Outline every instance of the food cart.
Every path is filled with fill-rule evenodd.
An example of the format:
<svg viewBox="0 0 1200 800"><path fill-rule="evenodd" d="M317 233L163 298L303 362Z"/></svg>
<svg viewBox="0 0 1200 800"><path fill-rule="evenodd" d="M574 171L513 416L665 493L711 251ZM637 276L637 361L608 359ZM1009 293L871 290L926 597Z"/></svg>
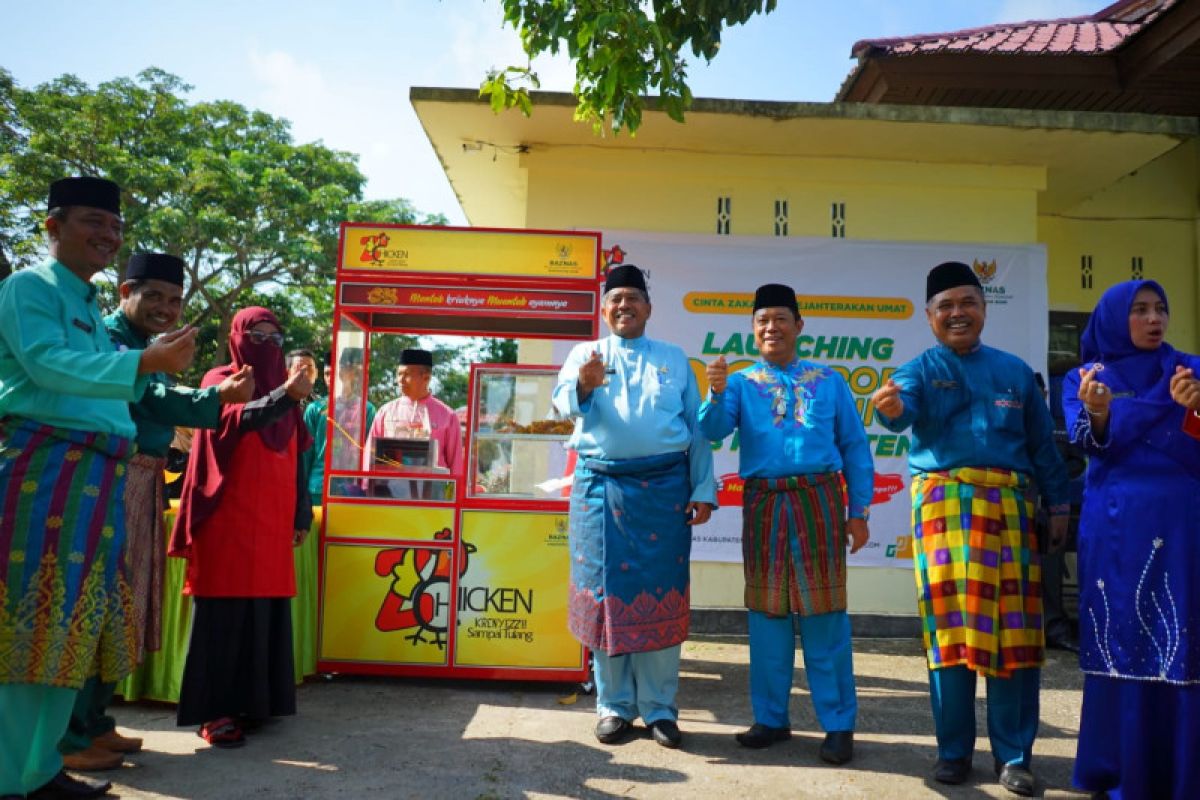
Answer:
<svg viewBox="0 0 1200 800"><path fill-rule="evenodd" d="M567 630L568 543L567 530L570 422L552 419L551 394L558 370L554 366L477 364L471 366L463 475L438 470L435 445L419 423L398 435L368 443L365 419L373 343L390 334L590 340L598 331L600 235L576 231L523 231L347 223L342 225L335 292L334 379L330 397L320 551L318 670L345 673L569 681L587 678L586 652Z"/></svg>

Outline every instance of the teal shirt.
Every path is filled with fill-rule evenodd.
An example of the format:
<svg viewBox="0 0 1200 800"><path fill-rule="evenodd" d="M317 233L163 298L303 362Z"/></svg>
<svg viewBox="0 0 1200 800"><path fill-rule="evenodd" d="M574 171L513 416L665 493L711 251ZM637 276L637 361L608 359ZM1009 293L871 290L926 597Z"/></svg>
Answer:
<svg viewBox="0 0 1200 800"><path fill-rule="evenodd" d="M895 420L877 413L879 421L890 430L899 433L911 425L913 433L909 462L913 474L967 467L1002 468L1032 476L1052 507L1070 501L1066 470L1053 440L1053 421L1034 379L1034 371L1017 356L983 345L963 356L940 343L899 368L891 378L900 388L905 410Z"/></svg>
<svg viewBox="0 0 1200 800"><path fill-rule="evenodd" d="M328 398L319 398L308 405L304 412L304 421L313 439L313 445L301 455L302 468L308 476L309 491L314 502L319 504L322 497L327 436L327 420ZM356 414L357 404L344 401L339 406L350 406L351 411L344 412L347 418L340 421L350 434L362 436L371 428L377 411L369 400L366 405L367 418L365 427L358 431L351 418ZM358 449L348 445L345 451L350 455L346 462L335 466L342 469L361 470L361 457Z"/></svg>
<svg viewBox="0 0 1200 800"><path fill-rule="evenodd" d="M152 456L165 457L174 435L174 427L214 428L218 425L221 405L217 386L198 389L177 386L172 378L162 372L147 375L148 383L142 398L130 405L130 414L137 428L137 444L140 451ZM123 312L118 311L103 319L112 342L119 351L139 351L145 349L149 341L134 328Z"/></svg>
<svg viewBox="0 0 1200 800"><path fill-rule="evenodd" d="M0 284L0 416L17 416L56 427L134 437L137 431L127 405L143 394L149 379L138 375L140 352L115 352L103 324L93 287L53 258L42 265L16 272Z"/></svg>

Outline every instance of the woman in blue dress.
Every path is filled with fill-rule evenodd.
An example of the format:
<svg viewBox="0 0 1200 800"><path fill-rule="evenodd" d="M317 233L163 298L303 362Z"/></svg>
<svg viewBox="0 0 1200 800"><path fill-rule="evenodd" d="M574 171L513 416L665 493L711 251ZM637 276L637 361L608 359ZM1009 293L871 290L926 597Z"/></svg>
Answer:
<svg viewBox="0 0 1200 800"><path fill-rule="evenodd" d="M1072 440L1090 455L1079 535L1081 666L1086 675L1074 781L1081 788L1119 798L1198 798L1200 789L1200 607L1200 442L1183 431L1185 417L1200 409L1200 357L1179 352L1165 342L1169 308L1164 290L1154 281L1128 281L1112 287L1103 294L1080 341L1083 367L1064 380L1064 409Z"/></svg>

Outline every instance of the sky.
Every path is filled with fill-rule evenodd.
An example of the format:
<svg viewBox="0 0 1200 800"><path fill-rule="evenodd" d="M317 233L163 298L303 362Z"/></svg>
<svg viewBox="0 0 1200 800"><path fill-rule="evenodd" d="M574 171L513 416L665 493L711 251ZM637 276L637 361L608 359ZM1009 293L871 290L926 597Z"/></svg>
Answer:
<svg viewBox="0 0 1200 800"><path fill-rule="evenodd" d="M499 0L285 0L110 0L106 3L58 0L49 6L24 0L0 0L0 64L27 88L70 72L92 85L114 78L133 76L151 65L173 73L195 88L186 96L192 101L226 99L288 119L296 142L320 141L332 148L356 153L367 180L366 198L408 197L421 212L445 214L453 225L467 223L408 99L410 86L476 88L489 69L524 63L516 32L503 26ZM779 0L779 10L725 31L719 56L710 64L692 64L688 80L695 97L830 102L853 65L850 52L857 40L956 30L996 23L1086 15L1111 4L1106 0ZM563 57L546 57L534 62L545 90L570 91L574 67Z"/></svg>

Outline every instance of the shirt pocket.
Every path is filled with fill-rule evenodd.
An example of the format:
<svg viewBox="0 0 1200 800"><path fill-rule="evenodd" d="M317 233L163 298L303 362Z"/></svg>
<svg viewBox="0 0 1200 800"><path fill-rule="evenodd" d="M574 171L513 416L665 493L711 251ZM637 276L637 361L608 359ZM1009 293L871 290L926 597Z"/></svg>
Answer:
<svg viewBox="0 0 1200 800"><path fill-rule="evenodd" d="M929 391L929 401L930 417L933 424L937 429L952 428L963 414L969 414L970 398L964 387L959 382L947 381L933 381Z"/></svg>
<svg viewBox="0 0 1200 800"><path fill-rule="evenodd" d="M1024 404L1021 396L1016 390L999 390L993 394L989 401L991 406L989 418L994 429L1008 433L1021 433L1024 429Z"/></svg>
<svg viewBox="0 0 1200 800"><path fill-rule="evenodd" d="M670 371L666 371L656 368L650 368L646 381L647 387L651 389L650 395L653 408L658 411L673 414L683 414L683 397L686 386L684 376L675 376Z"/></svg>

